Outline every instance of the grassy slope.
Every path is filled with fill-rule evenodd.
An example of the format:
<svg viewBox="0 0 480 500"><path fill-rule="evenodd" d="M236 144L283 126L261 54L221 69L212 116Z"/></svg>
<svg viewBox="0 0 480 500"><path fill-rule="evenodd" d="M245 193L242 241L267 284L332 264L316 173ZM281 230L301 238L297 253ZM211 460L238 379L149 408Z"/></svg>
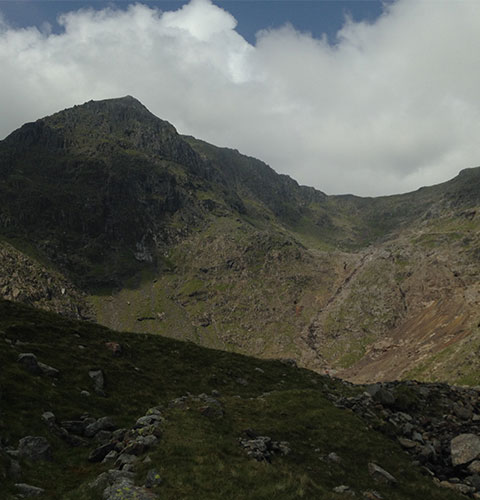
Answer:
<svg viewBox="0 0 480 500"><path fill-rule="evenodd" d="M92 296L91 300L96 309L99 322L117 329L161 334L195 341L207 346L271 357L302 357L299 336L316 310L331 292L336 275L336 258L330 254L314 255L301 246L286 233L260 230L238 218L211 218L205 230L199 231L183 241L169 253L163 269L116 293Z"/></svg>
<svg viewBox="0 0 480 500"><path fill-rule="evenodd" d="M171 409L165 411L166 421L160 446L149 455L165 480L157 491L163 499L193 498L215 500L228 496L237 499L280 499L309 498L334 500L345 497L331 492L336 485L347 484L358 493L373 489L392 500L417 498L454 500L461 497L451 492L440 490L414 467L399 446L366 426L364 422L348 411L335 408L326 398L326 394L353 390L337 381L275 361L266 361L208 349L158 336L121 334L93 324L68 321L52 314L2 301L0 305L0 383L2 398L0 433L3 442L13 446L25 435L44 435L54 446L54 462L50 464L24 464L22 481L44 487L49 499L93 500L101 497L84 486L106 467L86 462L90 448L70 448L50 434L40 418L43 411L53 411L59 420L77 418L86 412L96 417L112 415L119 425L130 425L150 407L189 393L220 391L225 417L218 419L209 419L198 412L194 404L187 409ZM275 458L271 464L259 463L248 459L238 444L238 437L249 427L276 440L288 441L292 450L290 455ZM34 352L40 360L59 369L62 373L57 382L24 372L17 363L18 352ZM80 389L91 389L87 371L92 368L101 368L105 371L107 397L80 397ZM398 477L399 485L395 487L375 483L367 473L368 461L375 461ZM122 357L113 357L104 344L108 341L119 341L125 349ZM324 456L333 451L343 458L340 464L325 461ZM13 491L11 482L7 480L2 485L3 498L8 498ZM147 464L138 469L139 482L145 476ZM4 473L5 461L0 452L0 476ZM5 339L23 344L12 347ZM246 379L247 385L239 384L238 378Z"/></svg>
<svg viewBox="0 0 480 500"><path fill-rule="evenodd" d="M310 368L320 368L315 358L306 358L311 352L302 339L312 320L321 312L317 349L330 368L343 369L353 367L369 350L371 345L381 340L395 329L408 328L409 320L422 314L427 305L455 299L464 301L471 341L475 344L477 319L475 304L478 299L478 258L480 218L463 215L464 209L429 220L422 220L398 237L367 251L364 264L360 266L361 254L311 251L301 246L285 231L255 227L243 219L229 216L211 217L205 227L181 242L165 257L160 272L148 275L119 292L92 297L101 323L117 329L161 334L177 338L189 339L206 346L270 357L295 357ZM465 362L463 343L448 347L450 354L432 365L414 357L406 359L405 367L416 365L415 378L422 380L448 380L453 383L478 383L476 360ZM358 269L341 294L326 308L325 304L354 269ZM439 326L423 321L418 338L433 332ZM454 323L456 318L445 311L448 322ZM431 354L437 356L438 350L435 344Z"/></svg>

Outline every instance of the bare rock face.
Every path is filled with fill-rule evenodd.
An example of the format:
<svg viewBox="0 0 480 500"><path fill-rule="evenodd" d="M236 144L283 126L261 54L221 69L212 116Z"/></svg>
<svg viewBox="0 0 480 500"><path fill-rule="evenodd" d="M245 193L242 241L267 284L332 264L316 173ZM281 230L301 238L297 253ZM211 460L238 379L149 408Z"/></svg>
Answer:
<svg viewBox="0 0 480 500"><path fill-rule="evenodd" d="M59 313L68 317L76 319L89 319L93 316L83 294L76 288L63 276L59 273L48 269L32 258L24 254L8 243L0 242L0 261L2 265L0 269L0 298L17 302L21 302L53 312Z"/></svg>
<svg viewBox="0 0 480 500"><path fill-rule="evenodd" d="M472 461L480 456L480 437L474 434L460 434L451 440L451 459L454 466L465 464Z"/></svg>

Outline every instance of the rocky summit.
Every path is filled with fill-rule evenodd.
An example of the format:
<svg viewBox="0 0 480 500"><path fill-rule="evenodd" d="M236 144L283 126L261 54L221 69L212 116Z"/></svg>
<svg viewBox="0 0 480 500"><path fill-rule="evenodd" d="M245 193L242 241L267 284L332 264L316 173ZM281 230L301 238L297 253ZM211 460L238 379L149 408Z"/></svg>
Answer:
<svg viewBox="0 0 480 500"><path fill-rule="evenodd" d="M173 125L157 117L132 96L85 103L24 125L0 142L0 471L4 498L101 499L214 498L294 498L439 499L480 498L480 412L479 408L480 292L480 168L465 169L448 182L401 195L373 198L328 195L281 175L261 161L177 132Z"/></svg>

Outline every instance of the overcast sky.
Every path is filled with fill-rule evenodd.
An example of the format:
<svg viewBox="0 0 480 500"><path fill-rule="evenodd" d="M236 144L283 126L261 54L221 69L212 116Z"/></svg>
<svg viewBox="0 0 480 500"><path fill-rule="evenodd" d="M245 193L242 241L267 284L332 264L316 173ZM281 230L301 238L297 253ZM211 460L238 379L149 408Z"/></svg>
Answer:
<svg viewBox="0 0 480 500"><path fill-rule="evenodd" d="M25 122L89 100L132 95L142 101L154 114L171 122L180 131L222 146L229 146L268 162L277 172L287 173L301 183L314 186L332 195L349 192L361 195L377 195L404 192L447 180L464 168L480 165L480 2L476 0L399 0L382 5L372 2L355 11L342 7L353 2L332 2L341 21L322 28L318 7L322 2L302 2L302 8L311 25L302 25L292 13L291 24L264 21L238 26L236 17L245 16L248 11L228 2L216 4L208 0L192 0L187 4L169 2L153 4L123 4L118 7L75 10L80 2L59 2L65 12L58 19L58 24L36 21L29 27L15 19L7 3L0 2L0 72L0 139ZM271 10L286 3L269 2Z"/></svg>

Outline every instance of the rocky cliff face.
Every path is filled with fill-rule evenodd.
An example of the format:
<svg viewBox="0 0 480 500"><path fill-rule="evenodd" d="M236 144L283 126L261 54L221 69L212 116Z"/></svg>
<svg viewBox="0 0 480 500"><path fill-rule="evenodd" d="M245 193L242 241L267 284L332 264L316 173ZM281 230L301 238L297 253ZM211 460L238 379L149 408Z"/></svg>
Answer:
<svg viewBox="0 0 480 500"><path fill-rule="evenodd" d="M30 241L51 261L82 286L96 286L117 284L140 269L139 262L153 262L153 248L168 244L189 224L194 225L201 214L201 209L189 193L192 188L189 184L198 174L207 175L205 165L171 125L153 116L139 103L132 98L87 104L24 126L2 142L0 150L0 191L4 202L0 211L2 233ZM174 230L168 227L172 217L180 211L185 222L180 222Z"/></svg>
<svg viewBox="0 0 480 500"><path fill-rule="evenodd" d="M53 312L60 313L68 317L76 319L93 319L93 312L87 303L85 294L72 285L66 278L54 270L46 268L34 259L27 256L8 243L0 242L0 295L2 299L17 301Z"/></svg>

